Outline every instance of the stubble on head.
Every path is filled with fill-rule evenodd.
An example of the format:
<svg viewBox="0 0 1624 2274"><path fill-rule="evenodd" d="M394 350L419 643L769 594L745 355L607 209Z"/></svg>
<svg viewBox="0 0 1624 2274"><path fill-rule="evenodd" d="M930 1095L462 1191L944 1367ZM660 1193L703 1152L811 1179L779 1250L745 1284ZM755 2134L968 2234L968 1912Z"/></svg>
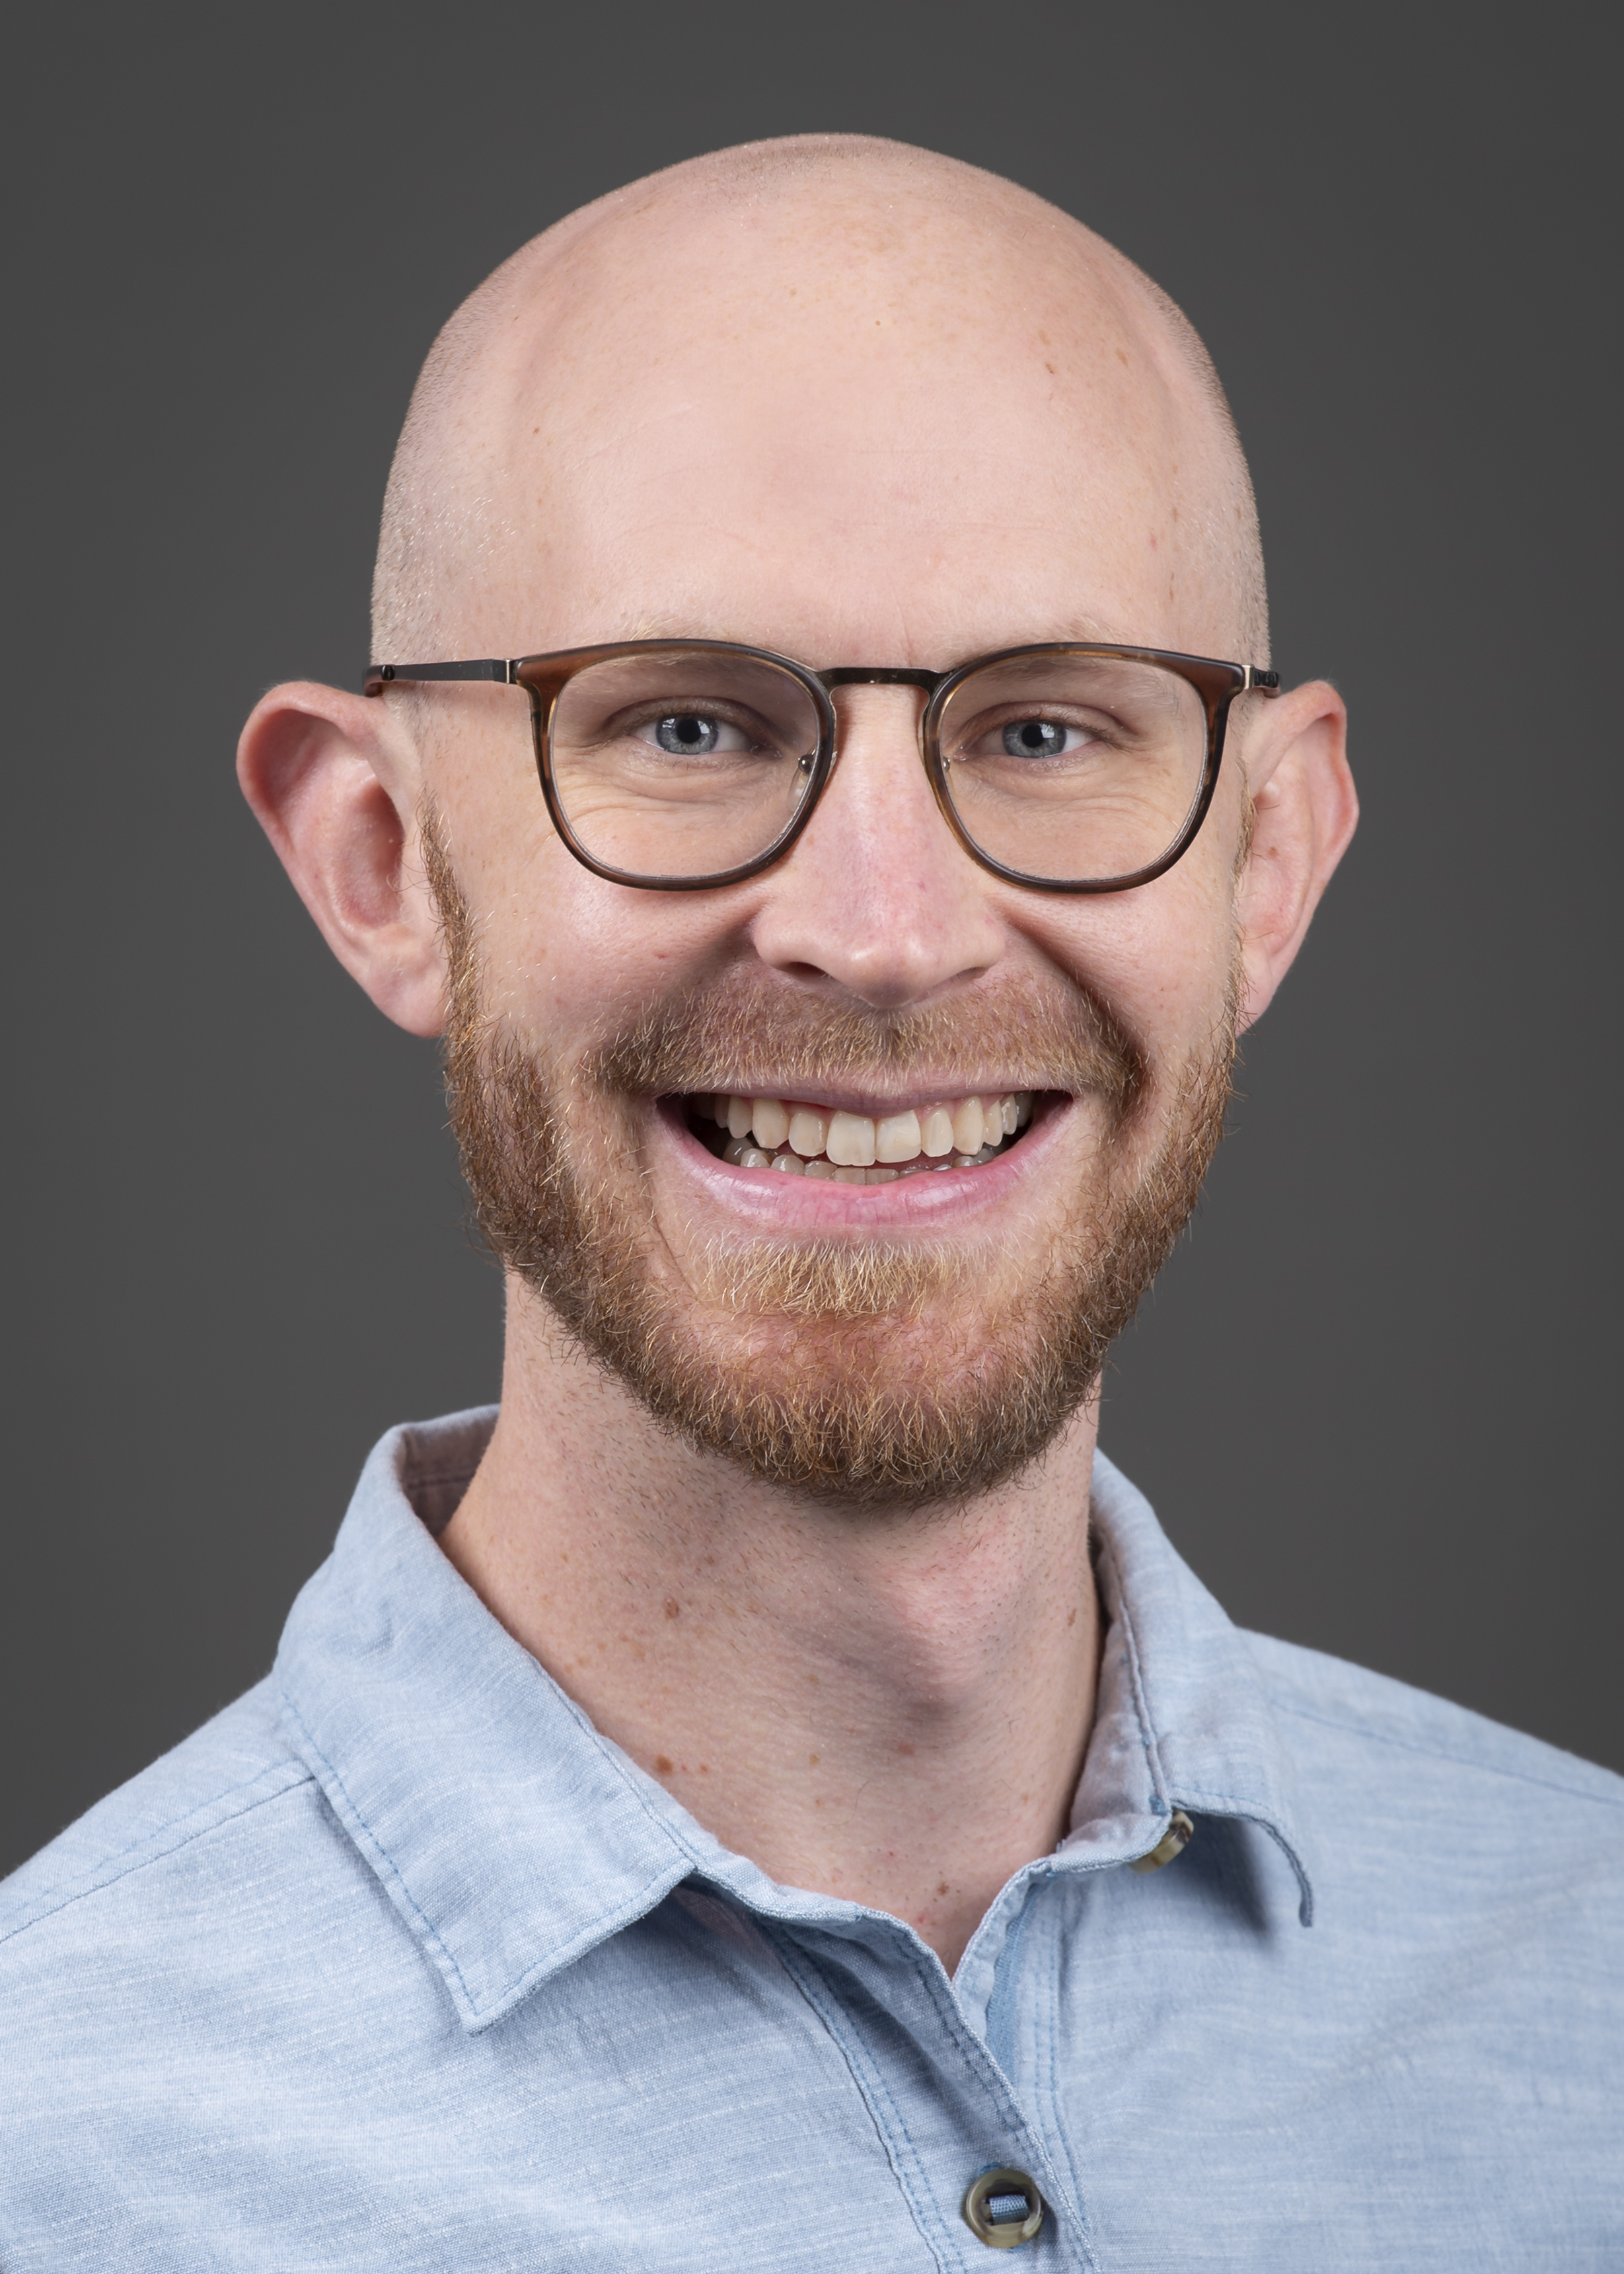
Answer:
<svg viewBox="0 0 1624 2274"><path fill-rule="evenodd" d="M603 1036L567 1065L529 1048L488 1010L475 924L432 802L421 814L422 854L443 932L449 983L444 1063L447 1105L480 1237L588 1355L636 1397L659 1428L811 1502L895 1510L956 1504L1008 1482L1038 1461L1095 1387L1109 1353L1188 1220L1223 1130L1237 1043L1235 977L1207 1047L1173 1077L1154 1144L1134 1143L1154 1089L1143 1053L1086 990L1058 979L1047 992L887 1013L823 1002L754 982L742 971L647 1004L625 1030ZM809 1088L846 1079L892 1087L914 1067L1011 1060L1048 1069L1051 1084L1098 1100L1101 1131L1086 1180L1056 1195L1048 1253L1015 1284L989 1290L986 1261L928 1239L816 1240L742 1237L710 1246L678 1271L628 1163L633 1102L781 1082L787 1069Z"/></svg>

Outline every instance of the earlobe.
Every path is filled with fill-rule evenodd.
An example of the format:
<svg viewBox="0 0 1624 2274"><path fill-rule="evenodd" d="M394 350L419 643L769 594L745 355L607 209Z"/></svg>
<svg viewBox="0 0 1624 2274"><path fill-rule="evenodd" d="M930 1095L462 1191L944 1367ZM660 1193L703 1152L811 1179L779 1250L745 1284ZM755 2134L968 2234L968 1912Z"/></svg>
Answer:
<svg viewBox="0 0 1624 2274"><path fill-rule="evenodd" d="M331 949L382 1011L410 1032L432 1036L443 1026L443 966L435 910L416 856L417 778L412 755L383 704L312 683L292 683L272 689L251 713L239 743L237 772L245 796Z"/></svg>
<svg viewBox="0 0 1624 2274"><path fill-rule="evenodd" d="M1358 806L1346 754L1346 708L1338 692L1320 681L1290 690L1259 724L1247 774L1252 805L1251 841L1237 889L1237 913L1244 978L1240 1019L1243 1029L1260 1017L1298 951L1316 907L1357 826Z"/></svg>

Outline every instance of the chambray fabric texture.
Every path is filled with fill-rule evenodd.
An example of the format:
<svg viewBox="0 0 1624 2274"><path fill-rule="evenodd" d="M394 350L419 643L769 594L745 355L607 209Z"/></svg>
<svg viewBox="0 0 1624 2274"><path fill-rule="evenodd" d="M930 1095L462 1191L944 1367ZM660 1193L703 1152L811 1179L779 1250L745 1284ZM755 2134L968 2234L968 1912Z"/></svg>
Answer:
<svg viewBox="0 0 1624 2274"><path fill-rule="evenodd" d="M484 1609L434 1544L480 1454L490 1412L393 1431L372 1455L333 1554L295 1604L273 1676L89 1814L0 1887L0 2264L11 2274L316 2269L640 2274L640 2270L970 2270L990 2263L959 2213L966 2184L992 2164L1031 2172L1050 2208L1023 2262L1034 2268L1301 2273L1624 2267L1624 1782L1386 1678L1236 1629L1169 1547L1143 1498L1101 1457L1093 1502L1109 1629L1097 1715L1069 1836L998 1896L954 1979L891 1917L780 1886L718 1844L591 1724ZM1150 1876L1124 1868L1159 1841L1176 1805L1197 1824L1185 1853Z"/></svg>

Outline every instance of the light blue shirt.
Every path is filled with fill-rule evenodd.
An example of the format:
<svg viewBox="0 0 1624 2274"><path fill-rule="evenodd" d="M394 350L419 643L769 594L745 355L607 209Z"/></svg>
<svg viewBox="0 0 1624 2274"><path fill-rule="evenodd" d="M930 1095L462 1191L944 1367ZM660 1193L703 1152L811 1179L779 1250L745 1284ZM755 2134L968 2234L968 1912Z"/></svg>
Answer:
<svg viewBox="0 0 1624 2274"><path fill-rule="evenodd" d="M1036 2268L1307 2274L1624 2268L1624 1784L1608 1773L1379 1676L1235 1629L1167 1544L1147 1502L1101 1458L1093 1510L1109 1627L1095 1725L1068 1836L1002 1890L952 1979L910 1929L889 1916L776 1884L717 1841L606 1739L482 1607L435 1545L489 1434L488 1412L393 1432L372 1455L332 1556L298 1598L272 1677L87 1816L0 1888L0 2264L11 2274L265 2270L636 2274L642 2270L974 2270L990 2262L960 2212L967 2186L991 2165L1029 2174L1047 2209L1021 2263ZM1196 1826L1184 1852L1150 1874L1125 1868L1162 1841L1176 1807Z"/></svg>

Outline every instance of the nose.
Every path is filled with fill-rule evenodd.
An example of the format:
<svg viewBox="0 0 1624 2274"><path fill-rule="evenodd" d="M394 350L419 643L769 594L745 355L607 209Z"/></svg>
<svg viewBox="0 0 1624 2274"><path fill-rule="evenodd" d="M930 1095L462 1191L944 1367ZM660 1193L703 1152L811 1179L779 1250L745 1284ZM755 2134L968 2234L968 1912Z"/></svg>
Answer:
<svg viewBox="0 0 1624 2274"><path fill-rule="evenodd" d="M985 972L998 957L1003 932L989 897L994 883L962 850L938 809L921 757L920 726L925 698L923 691L905 686L839 687L832 696L838 720L838 762L814 816L788 856L769 872L751 937L757 954L787 975L827 981L876 1008L898 1008L923 1002L944 988Z"/></svg>

